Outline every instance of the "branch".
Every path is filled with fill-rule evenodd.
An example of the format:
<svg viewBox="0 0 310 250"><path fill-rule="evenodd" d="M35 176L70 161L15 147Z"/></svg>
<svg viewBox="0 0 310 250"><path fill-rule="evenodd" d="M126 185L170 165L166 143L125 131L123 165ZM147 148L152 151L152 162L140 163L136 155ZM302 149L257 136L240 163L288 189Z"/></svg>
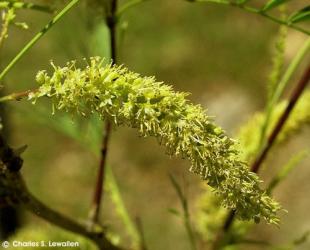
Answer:
<svg viewBox="0 0 310 250"><path fill-rule="evenodd" d="M14 150L7 145L0 134L0 187L1 192L0 200L0 204L5 205L21 205L34 214L59 227L85 237L93 242L102 250L121 250L123 249L112 244L106 237L103 231L89 231L82 225L62 214L50 208L37 199L29 192L19 171L22 166L23 162L22 158L14 152Z"/></svg>
<svg viewBox="0 0 310 250"><path fill-rule="evenodd" d="M106 161L108 149L108 145L111 129L111 124L110 122L106 122L102 141L101 156L97 175L97 179L94 193L93 200L89 214L89 228L92 228L94 224L98 222L101 203L102 203L103 193L104 182L105 178L106 166Z"/></svg>
<svg viewBox="0 0 310 250"><path fill-rule="evenodd" d="M37 89L33 90L28 90L21 92L14 93L4 96L0 97L0 103L8 101L19 101L24 98L28 97L29 95L33 94L37 91L39 90Z"/></svg>

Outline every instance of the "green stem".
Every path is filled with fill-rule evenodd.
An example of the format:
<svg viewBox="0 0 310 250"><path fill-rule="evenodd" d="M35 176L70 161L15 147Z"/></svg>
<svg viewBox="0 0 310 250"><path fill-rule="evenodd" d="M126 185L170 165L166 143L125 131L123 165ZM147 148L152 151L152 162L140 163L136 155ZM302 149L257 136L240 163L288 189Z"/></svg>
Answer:
<svg viewBox="0 0 310 250"><path fill-rule="evenodd" d="M0 76L0 82L4 77L20 59L24 56L26 52L28 52L41 37L55 25L69 10L79 2L79 0L71 0L70 3L63 8L48 24L44 26L44 28L31 39L20 51L11 61L1 73Z"/></svg>
<svg viewBox="0 0 310 250"><path fill-rule="evenodd" d="M273 95L267 105L266 113L266 117L264 123L262 127L260 138L260 144L258 145L258 149L262 148L265 142L268 127L270 124L271 117L274 109L274 107L279 100L289 82L289 81L298 67L305 56L306 56L310 49L310 38L308 38L304 44L297 53L291 62L287 69L276 88L273 94Z"/></svg>
<svg viewBox="0 0 310 250"><path fill-rule="evenodd" d="M195 2L208 2L226 5L236 7L244 10L250 13L252 13L257 14L266 18L276 23L284 25L301 32L305 34L310 35L310 31L306 30L287 21L279 19L264 12L262 10L247 6L246 6L243 4L239 4L225 0L188 0L186 1Z"/></svg>
<svg viewBox="0 0 310 250"><path fill-rule="evenodd" d="M107 166L106 171L107 182L109 193L110 191L111 198L116 208L116 212L121 219L125 226L128 234L132 239L133 241L133 246L136 247L137 243L141 243L140 235L138 231L129 214L125 205L116 181L113 171L111 167Z"/></svg>
<svg viewBox="0 0 310 250"><path fill-rule="evenodd" d="M2 8L6 8L23 9L28 9L40 11L48 13L52 13L53 11L53 9L51 7L42 5L39 5L32 3L19 2L3 1L4 2L0 2L0 9Z"/></svg>

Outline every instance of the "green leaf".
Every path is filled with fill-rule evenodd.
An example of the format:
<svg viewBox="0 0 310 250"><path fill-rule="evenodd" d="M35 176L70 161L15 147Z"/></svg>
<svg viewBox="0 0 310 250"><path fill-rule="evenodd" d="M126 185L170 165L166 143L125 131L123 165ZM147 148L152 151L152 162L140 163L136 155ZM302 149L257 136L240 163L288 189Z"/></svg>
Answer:
<svg viewBox="0 0 310 250"><path fill-rule="evenodd" d="M310 19L310 5L294 13L289 17L288 21L291 23L295 23L305 21L309 21Z"/></svg>
<svg viewBox="0 0 310 250"><path fill-rule="evenodd" d="M269 1L268 1L262 9L263 11L267 11L272 9L280 5L285 3L286 2L291 1L289 0L271 0Z"/></svg>
<svg viewBox="0 0 310 250"><path fill-rule="evenodd" d="M309 151L307 150L303 151L302 151L292 157L280 170L273 178L268 186L267 191L267 193L271 194L271 193L275 187L279 185L282 181L286 179L291 172L295 169L302 160L308 156L309 156Z"/></svg>

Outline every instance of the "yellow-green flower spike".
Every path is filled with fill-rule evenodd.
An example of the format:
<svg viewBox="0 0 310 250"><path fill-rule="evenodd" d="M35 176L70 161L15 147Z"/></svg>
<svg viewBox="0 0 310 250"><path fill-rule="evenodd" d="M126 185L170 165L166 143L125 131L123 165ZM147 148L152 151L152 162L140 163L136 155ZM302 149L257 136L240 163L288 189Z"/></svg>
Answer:
<svg viewBox="0 0 310 250"><path fill-rule="evenodd" d="M65 110L71 113L76 113L84 116L93 113L98 113L102 119L106 119L118 126L128 126L138 129L142 136L153 136L158 138L158 142L165 147L169 154L176 155L189 159L191 163L190 171L197 174L210 185L221 199L224 206L231 209L235 209L238 217L246 220L263 218L269 223L279 223L277 212L281 207L259 187L260 181L256 174L249 172L247 165L241 161L235 148L235 142L227 136L223 130L213 123L201 106L190 104L186 98L187 94L173 91L172 87L156 81L154 77L142 77L138 74L131 72L122 66L104 65L104 61L99 58L90 58L90 64L84 69L80 69L75 66L75 62L68 63L66 67L60 67L53 65L54 71L52 75L48 75L45 71L40 71L37 75L36 79L41 86L37 92L33 93L29 98L33 100L43 96L51 97L56 110Z"/></svg>

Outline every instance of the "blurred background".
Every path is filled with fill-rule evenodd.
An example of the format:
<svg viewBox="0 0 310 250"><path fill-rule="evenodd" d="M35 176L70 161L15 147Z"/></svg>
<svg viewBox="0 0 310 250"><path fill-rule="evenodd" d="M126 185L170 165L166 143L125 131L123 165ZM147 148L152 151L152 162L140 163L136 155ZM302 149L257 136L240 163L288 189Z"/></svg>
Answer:
<svg viewBox="0 0 310 250"><path fill-rule="evenodd" d="M239 127L252 117L253 113L264 109L266 98L266 84L271 67L272 57L279 25L261 17L234 8L213 4L193 3L177 0L150 0L127 11L119 24L118 35L119 39L118 60L131 70L147 76L155 75L158 80L172 85L176 91L190 92L190 100L208 109L208 114L232 136L236 135ZM91 124L86 120L61 114L51 115L50 101L41 101L35 106L25 100L7 105L8 126L11 145L16 147L27 144L28 148L23 155L24 161L22 172L30 190L43 201L52 207L74 218L86 219L90 205L99 161L97 144L101 137L102 122L94 120ZM186 191L193 221L196 208L196 201L203 190L201 180L188 172L189 162L169 157L153 138L140 138L135 130L127 128L118 128L113 130L109 148L108 163L112 168L125 204L132 218L139 217L142 222L148 250L170 249L187 250L189 246L182 220L170 212L171 208L180 210L180 202L169 178L169 172L175 176ZM42 69L50 70L50 59L59 66L72 59L82 62L83 58L96 55L109 57L109 38L102 14L95 3L83 1L69 13L38 42L5 78L5 89L7 93L36 88L35 78L36 72ZM281 244L294 240L310 229L309 197L310 185L309 157L304 160L276 190L274 196L289 212L282 214L280 227L268 226L263 222L249 232L257 238ZM50 20L51 16L44 13L20 10L17 19L30 25L28 30L11 29L1 54L1 68L5 66L16 53ZM260 174L264 180L270 180L272 174L293 155L309 146L310 127L304 127L289 140L272 151L264 169ZM111 197L105 195L100 218L112 231L120 235L123 242L129 241L124 226L116 214ZM308 36L289 28L285 53L286 66ZM53 226L24 211L19 211L22 225L29 228L34 227L38 231L58 231ZM78 131L84 136L90 136L90 144L86 145L71 137L77 137ZM304 6L306 1L295 0L288 7L294 9ZM290 86L296 82L304 68L304 63L295 74ZM310 249L310 241L296 249ZM261 246L256 248L247 246L243 249L265 249ZM61 1L56 6L64 5Z"/></svg>

